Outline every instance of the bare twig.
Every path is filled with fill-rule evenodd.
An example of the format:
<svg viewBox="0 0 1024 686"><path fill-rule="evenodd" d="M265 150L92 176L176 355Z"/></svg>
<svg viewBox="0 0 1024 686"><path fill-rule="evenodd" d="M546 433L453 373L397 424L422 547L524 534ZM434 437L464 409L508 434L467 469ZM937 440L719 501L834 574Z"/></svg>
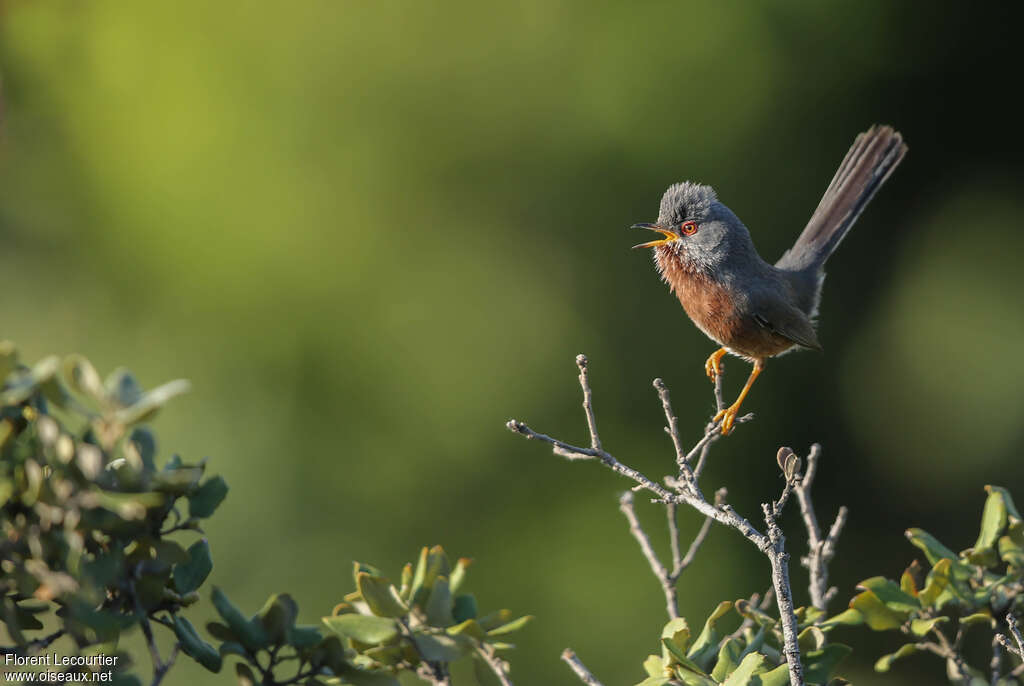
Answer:
<svg viewBox="0 0 1024 686"><path fill-rule="evenodd" d="M1001 677L1002 667L1002 652L1001 645L998 639L998 634L992 639L992 658L990 664L990 686L997 686Z"/></svg>
<svg viewBox="0 0 1024 686"><path fill-rule="evenodd" d="M592 401L592 394L588 378L588 361L585 355L579 354L576 358L576 363L580 371L579 379L583 393L583 405L585 412L591 440L591 448L596 451L601 451L601 444L596 426L596 421L594 415Z"/></svg>
<svg viewBox="0 0 1024 686"><path fill-rule="evenodd" d="M476 652L487 664L498 679L502 686L514 686L508 673L508 663L499 657L492 646L486 644L482 644L477 647Z"/></svg>
<svg viewBox="0 0 1024 686"><path fill-rule="evenodd" d="M1016 617L1011 613L1007 613L1006 620L1009 628L1017 644L1017 655L1024 659L1024 638L1021 633Z"/></svg>
<svg viewBox="0 0 1024 686"><path fill-rule="evenodd" d="M571 649L567 649L561 654L561 659L568 664L571 669L575 672L580 681L588 686L603 686L579 659Z"/></svg>
<svg viewBox="0 0 1024 686"><path fill-rule="evenodd" d="M1008 613L1005 618L1009 629L1015 641L1016 645L1011 644L1008 638L1002 634L996 634L995 640L1009 652L1024 660L1024 636L1022 636L1017 620L1012 613Z"/></svg>
<svg viewBox="0 0 1024 686"><path fill-rule="evenodd" d="M675 584L671 574L661 562L655 552L648 536L642 528L636 515L633 505L633 495L632 491L626 491L620 498L620 509L628 521L630 533L638 543L654 574L661 584L666 601L666 609L670 619L678 618L677 594Z"/></svg>
<svg viewBox="0 0 1024 686"><path fill-rule="evenodd" d="M799 460L787 449L792 458L783 469L787 481L779 498L763 505L766 533L760 532L725 501L725 488L716 492L713 504L706 499L698 483L711 444L721 436L714 421L708 424L702 437L689 452L684 450L677 419L672 410L667 387L660 378L654 381L667 421L666 431L672 440L678 472L678 476L665 478L668 489L620 461L602 447L594 415L586 356L580 355L576 359L591 444L590 448L575 446L535 431L524 423L513 419L506 424L509 429L529 439L549 443L554 453L571 460L597 460L613 471L632 480L636 484L620 498L620 508L629 523L630 532L639 545L652 571L662 586L670 619L678 617L676 584L682 571L691 563L710 530L713 521L736 530L766 555L771 565L773 589L781 620L784 643L782 653L788 665L791 686L803 686L804 681L797 636L797 626L788 571L789 554L785 550L785 539L776 521L792 493L796 493L804 512L805 506L811 513L809 490L814 475L813 466L809 466L807 475L800 475ZM672 565L670 570L658 557L635 512L633 492L646 490L655 496L654 502L665 503L671 542ZM841 510L828 536L822 539L816 521L804 518L815 537L812 549L817 569L821 572L833 554L835 541L845 520L845 510ZM685 556L681 555L676 518L677 505L687 505L706 517ZM598 684L596 679L568 649L562 656L585 684ZM716 408L723 408L720 375L715 382ZM824 586L825 574L819 572L820 585ZM746 415L738 421L749 421L753 415ZM817 459L817 452L812 449L813 461ZM822 591L822 603L828 593Z"/></svg>
<svg viewBox="0 0 1024 686"><path fill-rule="evenodd" d="M774 506L762 505L764 513L769 537L772 543L772 548L768 555L772 570L772 579L782 626L784 642L783 653L787 662L791 686L798 686L804 684L803 673L798 643L798 630L788 572L789 555L785 550L785 539L776 521L785 502L783 497Z"/></svg>
<svg viewBox="0 0 1024 686"><path fill-rule="evenodd" d="M682 560L678 562L673 572L674 577L678 578L682 571L692 563L700 547L703 543L710 531L713 521L710 517L706 517L699 531L692 541L690 546ZM727 489L723 487L716 491L714 503L716 507L721 507L724 502L727 495Z"/></svg>
<svg viewBox="0 0 1024 686"><path fill-rule="evenodd" d="M814 444L807 456L807 465L804 475L794 488L808 537L808 555L801 559L801 564L808 569L810 578L809 589L812 605L819 610L825 611L829 602L838 590L834 587L828 588L828 565L835 553L836 542L846 522L848 511L845 506L840 507L836 517L827 535L823 537L811 500L811 488L816 474L821 448L819 444Z"/></svg>

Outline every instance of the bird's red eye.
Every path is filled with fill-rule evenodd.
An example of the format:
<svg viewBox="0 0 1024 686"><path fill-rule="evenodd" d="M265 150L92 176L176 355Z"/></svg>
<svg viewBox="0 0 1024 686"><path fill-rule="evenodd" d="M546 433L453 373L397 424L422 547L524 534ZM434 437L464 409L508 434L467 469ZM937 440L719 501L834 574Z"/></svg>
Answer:
<svg viewBox="0 0 1024 686"><path fill-rule="evenodd" d="M694 235L698 229L697 223L692 221L688 221L684 223L680 227L682 235L690 236Z"/></svg>

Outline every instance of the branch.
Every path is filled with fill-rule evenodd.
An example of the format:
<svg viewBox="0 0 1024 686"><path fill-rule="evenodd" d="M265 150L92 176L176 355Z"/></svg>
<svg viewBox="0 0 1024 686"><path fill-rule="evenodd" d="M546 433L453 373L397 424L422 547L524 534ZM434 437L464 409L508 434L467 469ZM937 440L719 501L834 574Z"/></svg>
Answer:
<svg viewBox="0 0 1024 686"><path fill-rule="evenodd" d="M23 655L32 652L44 649L65 634L65 630L59 629L48 635L31 640L22 645L8 646L0 646L0 655L12 654L15 655Z"/></svg>
<svg viewBox="0 0 1024 686"><path fill-rule="evenodd" d="M604 686L596 678L578 658L572 650L567 648L561 655L561 659L568 664L571 669L575 672L580 681L588 686Z"/></svg>
<svg viewBox="0 0 1024 686"><path fill-rule="evenodd" d="M848 511L845 506L840 507L836 517L827 535L823 537L811 500L811 490L821 452L820 444L814 444L808 454L806 471L794 489L808 536L808 555L801 559L801 564L808 569L810 578L809 589L812 605L823 612L827 610L827 605L837 592L835 587L828 588L828 565L835 553L836 542L846 522Z"/></svg>
<svg viewBox="0 0 1024 686"><path fill-rule="evenodd" d="M811 540L812 589L821 589L817 602L826 603L831 594L823 589L826 581L825 566L834 554L834 546L847 516L842 508L828 535L823 539L810 503L810 488L816 468L818 449L812 449L807 473L801 476L799 460L788 447L779 451L780 464L787 481L778 500L762 505L767 533L761 533L725 501L726 490L717 490L713 504L706 499L698 483L710 446L722 435L713 421L708 424L702 437L690 451L684 451L677 418L672 411L667 387L661 379L653 380L667 421L666 431L672 440L678 476L665 478L666 488L635 469L621 462L602 447L596 425L586 356L580 355L576 358L591 446L585 449L535 431L522 421L511 419L506 428L531 440L538 440L551 444L553 453L571 460L598 460L606 467L635 482L633 488L620 498L620 508L629 523L630 531L662 586L669 616L675 619L678 615L676 583L680 574L692 561L709 532L712 521L736 530L768 557L772 570L772 583L783 631L783 653L788 665L791 686L804 686L788 567L789 555L785 550L785 539L776 521L791 495L796 492ZM671 572L659 559L634 510L633 491L646 490L655 496L653 502L665 503L672 548L672 567ZM687 505L705 516L705 520L685 557L681 556L675 515L677 505ZM568 649L562 657L586 684L599 683ZM715 383L716 408L723 407L720 376ZM753 415L747 415L739 421L749 421Z"/></svg>
<svg viewBox="0 0 1024 686"><path fill-rule="evenodd" d="M150 686L159 686L174 663L180 647L179 643L175 643L167 660L163 661L160 656L150 622L150 618L148 614L142 607L135 585L135 578L140 572L141 564L135 567L133 578L129 578L129 587L135 612L139 619L153 665L153 679Z"/></svg>
<svg viewBox="0 0 1024 686"><path fill-rule="evenodd" d="M479 645L476 650L478 655L486 662L498 679L502 686L514 686L508 674L508 664L497 655L493 647L488 645Z"/></svg>
<svg viewBox="0 0 1024 686"><path fill-rule="evenodd" d="M990 670L991 674L990 681L990 686L997 686L1001 677L1002 665L1002 655L1001 644L999 640L1000 635L998 634L992 639L992 658L990 662Z"/></svg>
<svg viewBox="0 0 1024 686"><path fill-rule="evenodd" d="M998 642L1011 653L1024 660L1024 637L1021 633L1017 620L1012 613L1008 613L1005 618L1009 629L1015 640L1016 646L1012 645L1004 634L996 634L995 639Z"/></svg>

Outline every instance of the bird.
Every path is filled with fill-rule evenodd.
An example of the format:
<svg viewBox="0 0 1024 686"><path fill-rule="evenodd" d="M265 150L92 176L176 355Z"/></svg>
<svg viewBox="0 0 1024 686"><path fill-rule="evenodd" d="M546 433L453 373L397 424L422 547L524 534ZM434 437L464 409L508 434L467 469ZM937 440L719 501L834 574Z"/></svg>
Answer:
<svg viewBox="0 0 1024 686"><path fill-rule="evenodd" d="M908 149L901 134L889 126L876 125L857 136L807 224L794 243L773 266L759 256L746 226L718 197L713 187L685 180L669 187L662 196L657 222L632 224L632 229L646 229L662 234L662 238L632 246L636 248L653 248L653 259L660 277L679 300L691 321L720 347L705 361L705 373L714 383L722 371L722 358L728 353L751 362L752 370L736 401L714 415L722 434L730 434L744 400L768 359L796 349L822 350L815 328L825 274L825 264L881 186L900 163Z"/></svg>

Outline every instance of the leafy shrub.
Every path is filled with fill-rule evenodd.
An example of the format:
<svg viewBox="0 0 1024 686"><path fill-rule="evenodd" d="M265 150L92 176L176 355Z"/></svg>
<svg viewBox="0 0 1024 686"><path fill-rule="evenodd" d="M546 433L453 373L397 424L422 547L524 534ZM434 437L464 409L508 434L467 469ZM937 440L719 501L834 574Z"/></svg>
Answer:
<svg viewBox="0 0 1024 686"><path fill-rule="evenodd" d="M469 657L508 684L508 666L496 653L512 646L501 641L530 618L512 619L507 609L479 617L474 596L461 591L469 561L461 558L453 568L441 547L424 548L416 568L406 564L398 589L371 566L356 564L355 590L319 626L297 626L298 606L288 594L273 594L256 614L247 618L219 588L212 591L212 603L221 620L207 625L213 644L202 637L183 612L201 600L199 592L212 569L211 548L201 529L229 492L222 478L206 476L205 462L189 465L175 454L158 467L156 435L144 425L165 403L188 388L187 381L174 381L146 392L129 371L120 368L103 379L83 357L47 358L32 366L21 363L13 344L0 342L0 619L14 645L0 646L0 654L36 655L61 638L71 639L69 651L81 656L117 656L115 682L124 686L142 683L130 670L132 657L117 650L122 633L139 625L147 642L153 665L153 685L163 680L179 651L214 673L221 670L225 657L238 658L235 673L239 684L352 684L356 686L396 686L398 676L407 671L435 684L450 684L450 663ZM154 625L170 630L177 641L169 657L160 657L154 634Z"/></svg>

